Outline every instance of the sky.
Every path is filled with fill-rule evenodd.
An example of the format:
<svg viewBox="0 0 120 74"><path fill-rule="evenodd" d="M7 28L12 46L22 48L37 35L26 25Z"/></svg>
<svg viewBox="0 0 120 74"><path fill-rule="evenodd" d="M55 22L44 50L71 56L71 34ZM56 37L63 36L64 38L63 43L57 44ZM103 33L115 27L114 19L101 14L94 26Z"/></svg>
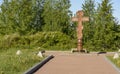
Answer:
<svg viewBox="0 0 120 74"><path fill-rule="evenodd" d="M120 0L111 0L111 3L113 3L113 7L114 11L113 10L113 15L119 22L120 24ZM81 9L83 2L84 4L84 0L69 0L71 1L71 5L70 10L75 14L78 10L82 10L82 7ZM103 0L94 0L98 3L99 3ZM0 0L0 4L1 4L3 0ZM97 5L97 4L96 3L96 5Z"/></svg>
<svg viewBox="0 0 120 74"><path fill-rule="evenodd" d="M4 0L0 0L0 5L3 1Z"/></svg>
<svg viewBox="0 0 120 74"><path fill-rule="evenodd" d="M113 16L116 18L120 25L120 0L111 0L111 3L114 3L112 4L113 8ZM78 10L82 10L82 5L84 2L84 0L69 0L71 1L71 5L70 10L75 14ZM102 1L103 0L94 0L96 1L96 5Z"/></svg>

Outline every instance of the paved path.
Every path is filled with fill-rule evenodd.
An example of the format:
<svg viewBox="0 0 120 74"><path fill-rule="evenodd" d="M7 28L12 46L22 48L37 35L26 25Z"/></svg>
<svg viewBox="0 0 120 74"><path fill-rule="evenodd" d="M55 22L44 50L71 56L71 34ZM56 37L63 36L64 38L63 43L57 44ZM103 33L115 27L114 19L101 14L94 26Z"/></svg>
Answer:
<svg viewBox="0 0 120 74"><path fill-rule="evenodd" d="M59 52L59 53L54 52L52 53L48 53L50 54L54 54L55 56L56 57L51 60L40 69L34 74L120 74L120 72L118 72L118 70L113 67L111 63L110 63L106 60L104 55L100 55L98 56L95 54L77 54L63 53Z"/></svg>

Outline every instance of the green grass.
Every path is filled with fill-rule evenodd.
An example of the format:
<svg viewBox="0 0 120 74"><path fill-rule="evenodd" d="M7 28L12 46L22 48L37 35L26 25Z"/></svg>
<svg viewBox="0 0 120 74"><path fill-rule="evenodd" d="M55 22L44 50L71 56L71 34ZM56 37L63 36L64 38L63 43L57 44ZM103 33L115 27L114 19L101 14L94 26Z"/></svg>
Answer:
<svg viewBox="0 0 120 74"><path fill-rule="evenodd" d="M108 56L107 56L109 60L110 58L110 62L111 60L119 69L120 67L120 58L116 59L113 59L113 56Z"/></svg>
<svg viewBox="0 0 120 74"><path fill-rule="evenodd" d="M42 60L44 58L41 58L37 56L36 55L37 51L32 49L21 49L22 53L21 55L16 55L17 49L9 49L7 50L0 50L0 74L22 74L27 70Z"/></svg>

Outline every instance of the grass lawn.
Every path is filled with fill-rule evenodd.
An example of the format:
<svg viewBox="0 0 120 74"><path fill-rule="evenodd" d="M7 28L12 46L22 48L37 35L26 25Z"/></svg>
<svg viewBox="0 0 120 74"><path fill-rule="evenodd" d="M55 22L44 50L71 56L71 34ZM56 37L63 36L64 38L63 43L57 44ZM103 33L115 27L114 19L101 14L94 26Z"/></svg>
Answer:
<svg viewBox="0 0 120 74"><path fill-rule="evenodd" d="M10 49L6 50L0 50L0 74L22 74L27 70L42 60L44 59L37 56L36 55L37 51L32 49L24 49L20 50L22 51L22 54L20 55L16 55L17 49Z"/></svg>
<svg viewBox="0 0 120 74"><path fill-rule="evenodd" d="M113 59L113 56L107 56L119 69L120 67L120 58L116 59Z"/></svg>

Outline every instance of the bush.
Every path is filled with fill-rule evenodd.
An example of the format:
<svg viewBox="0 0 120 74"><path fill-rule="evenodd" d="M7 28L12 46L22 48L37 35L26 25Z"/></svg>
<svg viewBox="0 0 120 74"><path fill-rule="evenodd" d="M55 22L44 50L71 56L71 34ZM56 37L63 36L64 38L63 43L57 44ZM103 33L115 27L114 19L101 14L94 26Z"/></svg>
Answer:
<svg viewBox="0 0 120 74"><path fill-rule="evenodd" d="M0 44L0 48L15 48L13 47L22 48L27 48L36 47L40 47L45 49L60 50L60 49L63 50L72 48L76 46L76 41L71 39L69 36L63 33L59 32L38 32L38 33L31 35L20 36L20 35L16 33L17 34L6 35L1 38Z"/></svg>
<svg viewBox="0 0 120 74"><path fill-rule="evenodd" d="M31 41L30 45L33 46L38 46L43 48L55 50L62 49L68 49L72 47L70 46L75 44L72 44L72 42L69 36L66 35L60 32L40 32L38 33L37 33L34 35L29 36L30 41Z"/></svg>

